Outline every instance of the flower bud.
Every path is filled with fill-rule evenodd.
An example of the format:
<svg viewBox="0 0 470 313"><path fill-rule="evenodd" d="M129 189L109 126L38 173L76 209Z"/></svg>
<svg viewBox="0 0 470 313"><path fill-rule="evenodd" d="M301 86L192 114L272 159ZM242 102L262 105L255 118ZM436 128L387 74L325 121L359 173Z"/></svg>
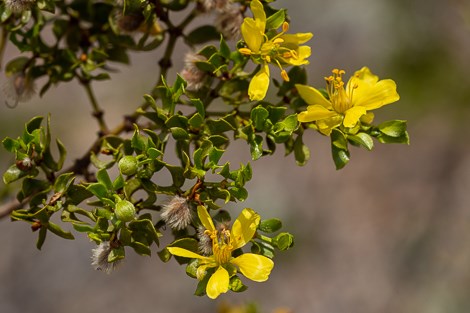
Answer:
<svg viewBox="0 0 470 313"><path fill-rule="evenodd" d="M124 222L128 222L134 219L135 217L136 211L134 206L130 201L126 200L121 200L116 203L115 211L114 212L116 216L119 220Z"/></svg>
<svg viewBox="0 0 470 313"><path fill-rule="evenodd" d="M283 251L287 250L292 247L293 247L294 243L294 238L292 234L288 233L281 233L274 237L273 239L273 243L279 250Z"/></svg>
<svg viewBox="0 0 470 313"><path fill-rule="evenodd" d="M118 165L120 172L124 175L128 175L128 176L136 174L138 167L138 161L136 157L132 156L128 155L130 156L125 156L119 161Z"/></svg>

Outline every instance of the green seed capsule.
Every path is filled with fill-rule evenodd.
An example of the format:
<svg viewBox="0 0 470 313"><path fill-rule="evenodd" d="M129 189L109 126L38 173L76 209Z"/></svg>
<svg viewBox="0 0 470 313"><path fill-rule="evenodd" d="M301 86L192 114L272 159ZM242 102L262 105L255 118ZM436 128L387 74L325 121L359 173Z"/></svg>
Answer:
<svg viewBox="0 0 470 313"><path fill-rule="evenodd" d="M128 155L130 156L125 156L120 160L118 164L120 172L124 175L132 175L136 174L138 167L138 162L136 157L132 156Z"/></svg>
<svg viewBox="0 0 470 313"><path fill-rule="evenodd" d="M118 219L124 222L128 222L134 219L135 217L136 211L134 206L130 201L124 200L120 200L122 201L117 202L114 213Z"/></svg>

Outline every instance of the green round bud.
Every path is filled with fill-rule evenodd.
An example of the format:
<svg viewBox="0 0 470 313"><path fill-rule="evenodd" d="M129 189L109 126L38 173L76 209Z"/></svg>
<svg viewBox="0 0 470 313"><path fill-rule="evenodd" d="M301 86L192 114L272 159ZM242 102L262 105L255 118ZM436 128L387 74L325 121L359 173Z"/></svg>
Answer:
<svg viewBox="0 0 470 313"><path fill-rule="evenodd" d="M134 206L130 201L124 200L120 200L120 201L116 203L115 211L114 212L117 218L122 221L124 222L128 222L134 219L135 217L136 211Z"/></svg>
<svg viewBox="0 0 470 313"><path fill-rule="evenodd" d="M136 174L138 167L138 161L136 157L132 156L128 155L130 156L125 156L120 160L118 164L120 172L124 175L132 175Z"/></svg>

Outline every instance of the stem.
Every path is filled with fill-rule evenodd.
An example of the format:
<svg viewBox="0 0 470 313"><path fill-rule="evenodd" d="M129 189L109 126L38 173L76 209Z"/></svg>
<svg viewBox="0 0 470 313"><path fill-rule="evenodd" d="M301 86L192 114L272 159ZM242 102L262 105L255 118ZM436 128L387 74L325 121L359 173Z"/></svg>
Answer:
<svg viewBox="0 0 470 313"><path fill-rule="evenodd" d="M83 85L85 89L93 109L93 115L97 120L99 125L100 131L102 134L106 134L110 131L109 130L104 120L104 113L99 106L95 95L92 89L91 84L89 80L80 79L81 84Z"/></svg>

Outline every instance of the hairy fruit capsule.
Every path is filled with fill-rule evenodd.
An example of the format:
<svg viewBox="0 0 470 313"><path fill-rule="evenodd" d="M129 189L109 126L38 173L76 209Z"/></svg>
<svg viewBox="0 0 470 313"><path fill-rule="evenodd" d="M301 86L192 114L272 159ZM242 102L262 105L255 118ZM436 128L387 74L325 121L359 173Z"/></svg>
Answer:
<svg viewBox="0 0 470 313"><path fill-rule="evenodd" d="M119 161L118 165L120 172L124 175L128 175L128 176L136 174L138 167L138 161L136 157L132 156L128 155L130 156L125 156Z"/></svg>
<svg viewBox="0 0 470 313"><path fill-rule="evenodd" d="M134 219L136 214L136 211L134 206L130 201L126 200L120 200L120 201L116 203L115 211L114 212L116 216L119 220L124 222L128 222Z"/></svg>

